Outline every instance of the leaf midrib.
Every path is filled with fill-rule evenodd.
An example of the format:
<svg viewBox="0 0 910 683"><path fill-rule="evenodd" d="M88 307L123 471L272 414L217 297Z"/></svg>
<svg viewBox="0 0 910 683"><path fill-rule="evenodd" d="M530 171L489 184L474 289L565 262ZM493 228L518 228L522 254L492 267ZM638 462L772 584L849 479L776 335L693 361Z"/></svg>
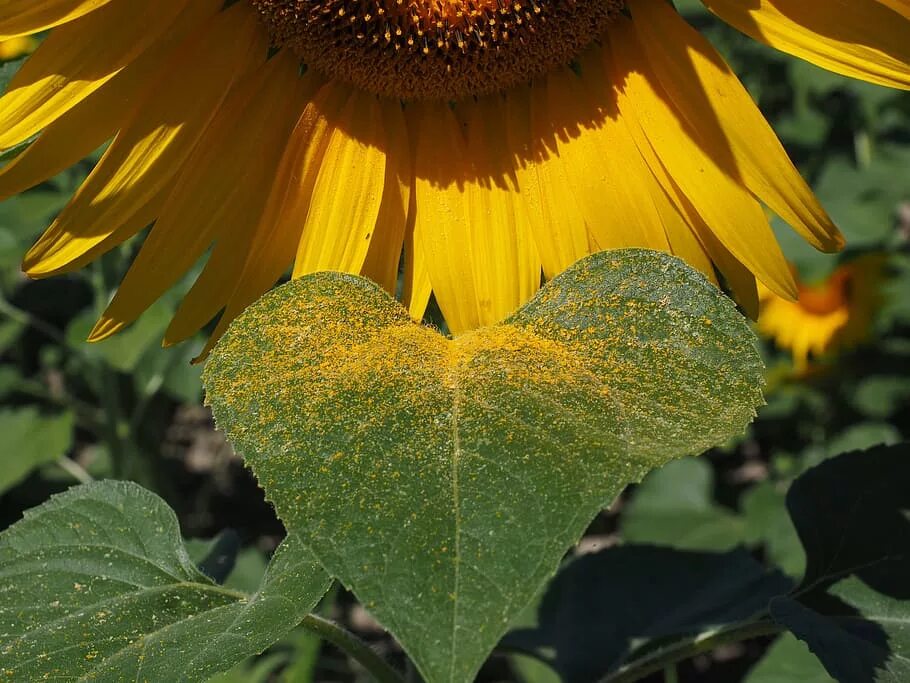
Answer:
<svg viewBox="0 0 910 683"><path fill-rule="evenodd" d="M458 626L461 558L461 525L460 494L458 474L458 468L462 451L461 438L459 429L461 404L463 389L460 379L459 368L460 363L457 363L450 378L452 390L452 430L453 446L452 469L451 473L452 481L454 521L454 557L453 598L451 647L452 651L449 676L450 681L455 681L455 676ZM455 347L451 344L450 349Z"/></svg>
<svg viewBox="0 0 910 683"><path fill-rule="evenodd" d="M180 582L163 586L150 587L142 591L125 592L99 602L95 602L68 613L17 636L3 645L5 650L18 641L38 635L56 626L77 618L91 610L113 605L120 601L140 594L144 595L162 593L168 590L187 588L197 590L204 593L211 593L233 598L235 602L199 611L186 618L178 619L157 629L142 635L141 640L156 635L174 626L206 612L233 606L243 601L250 602L250 598L245 594L215 585L209 585L192 582ZM25 661L18 662L12 671L19 669L43 657L70 649L72 647L64 647L42 653ZM132 643L120 649L99 661L99 665L106 663L131 647Z"/></svg>
<svg viewBox="0 0 910 683"><path fill-rule="evenodd" d="M94 549L101 549L114 551L122 555L133 559L154 569L167 578L172 579L174 583L197 583L197 581L187 581L187 577L181 577L155 562L150 558L113 545L98 543L55 543L51 546L37 550L42 551L74 548L86 551ZM37 561L42 561L35 556L35 551L17 554L16 562L0 562L0 578L5 578L17 575L4 572L4 566L8 564L12 565L32 557ZM140 587L142 584L131 584ZM106 576L100 578L115 578Z"/></svg>
<svg viewBox="0 0 910 683"><path fill-rule="evenodd" d="M454 524L454 562L451 649L449 680L454 682L458 648L457 645L461 556L461 542L462 528L458 469L463 451L460 430L460 415L462 407L463 387L460 370L467 362L476 357L458 353L455 340L446 340L446 354L452 366L445 375L443 385L449 387L452 394L452 433L453 449L451 477L452 481ZM614 392L625 393L620 389L616 389L606 382L593 371L586 370L584 374L595 384L608 392L609 399L614 406L617 416L621 413L621 402L615 397ZM563 351L579 360L584 360L583 356L577 352L573 345L560 340L551 340L556 342ZM526 325L515 326L523 332L543 341L551 341ZM535 395L560 408L565 408L556 401L534 389L528 389ZM474 396L472 400L485 407L501 413L502 409ZM628 433L620 419L618 427L625 438L623 442L628 442ZM582 426L573 411L565 411L565 415L571 416L574 422ZM516 418L526 427L533 426L521 418ZM501 325L515 325L504 321ZM527 604L534 598L532 594L528 599ZM585 428L592 429L591 425L584 424ZM531 431L538 432L536 427ZM551 440L543 436L543 440Z"/></svg>

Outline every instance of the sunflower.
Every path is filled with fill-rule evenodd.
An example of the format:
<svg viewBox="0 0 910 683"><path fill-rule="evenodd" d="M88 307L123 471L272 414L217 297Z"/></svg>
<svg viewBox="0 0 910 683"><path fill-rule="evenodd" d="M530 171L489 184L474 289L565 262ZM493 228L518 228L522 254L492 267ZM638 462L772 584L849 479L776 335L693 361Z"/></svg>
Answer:
<svg viewBox="0 0 910 683"><path fill-rule="evenodd" d="M885 277L885 258L880 254L867 254L838 267L822 281L813 283L798 282L798 296L796 301L785 300L760 286L760 311L757 325L760 333L774 341L776 345L791 354L795 370L799 373L806 372L812 358L820 358L853 348L867 339L871 334L876 313L883 302L882 287Z"/></svg>
<svg viewBox="0 0 910 683"><path fill-rule="evenodd" d="M53 29L0 98L0 151L33 140L0 174L0 198L42 182L110 140L103 157L73 198L24 258L24 272L38 278L76 269L152 225L134 261L90 339L101 340L129 324L200 259L207 261L164 335L166 345L188 338L222 312L213 340L238 313L291 269L293 277L321 269L360 272L394 292L401 272L403 303L419 319L433 293L453 334L497 321L533 295L541 282L593 250L641 246L677 254L715 282L723 279L748 311L757 311L756 278L783 298L794 298L797 288L763 210L773 210L818 249L837 250L843 241L727 63L665 0L0 0L0 40ZM704 0L713 12L756 38L843 73L902 88L910 86L909 0Z"/></svg>

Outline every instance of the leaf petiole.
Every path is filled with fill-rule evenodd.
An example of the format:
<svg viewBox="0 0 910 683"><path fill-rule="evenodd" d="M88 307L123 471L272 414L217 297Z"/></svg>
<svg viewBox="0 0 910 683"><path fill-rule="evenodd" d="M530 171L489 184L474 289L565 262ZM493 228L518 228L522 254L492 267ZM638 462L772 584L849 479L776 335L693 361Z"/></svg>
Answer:
<svg viewBox="0 0 910 683"><path fill-rule="evenodd" d="M754 638L778 634L785 629L766 616L753 621L744 622L704 632L690 639L679 641L649 653L633 661L601 679L600 683L633 683L653 673L665 670L671 666L705 652L710 651L722 645L740 642Z"/></svg>
<svg viewBox="0 0 910 683"><path fill-rule="evenodd" d="M307 614L299 625L338 647L365 668L378 683L404 683L403 677L375 651L369 645L353 634L332 621L314 614Z"/></svg>

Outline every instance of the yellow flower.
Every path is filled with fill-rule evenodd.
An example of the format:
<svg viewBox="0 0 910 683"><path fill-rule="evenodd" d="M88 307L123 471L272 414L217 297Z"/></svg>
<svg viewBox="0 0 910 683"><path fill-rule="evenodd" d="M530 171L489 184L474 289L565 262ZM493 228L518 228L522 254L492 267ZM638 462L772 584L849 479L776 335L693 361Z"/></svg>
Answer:
<svg viewBox="0 0 910 683"><path fill-rule="evenodd" d="M36 278L76 269L154 223L113 301L91 335L100 340L131 322L211 248L204 270L181 304L166 334L166 344L186 339L223 310L217 332L292 267L294 276L325 269L363 273L394 292L400 266L404 274L403 301L420 318L433 291L453 333L496 321L533 295L541 282L593 250L642 246L676 253L716 282L718 270L747 310L757 310L756 278L784 298L796 295L795 283L765 218L764 204L819 249L838 250L843 240L794 167L745 90L717 52L663 0L238 0L3 0L0 4L0 40L54 29L17 75L0 103L0 151L38 136L0 175L0 198L15 194L61 171L112 138L111 146L73 199L25 257L24 271ZM705 1L718 15L763 40L834 69L898 87L910 87L907 0L753 0Z"/></svg>
<svg viewBox="0 0 910 683"><path fill-rule="evenodd" d="M758 331L792 354L795 371L802 373L809 367L810 360L852 348L866 340L871 333L875 315L882 302L881 286L884 280L885 258L880 254L868 254L838 267L823 281L811 284L798 283L798 299L794 301L785 300L760 286L760 311L758 321Z"/></svg>

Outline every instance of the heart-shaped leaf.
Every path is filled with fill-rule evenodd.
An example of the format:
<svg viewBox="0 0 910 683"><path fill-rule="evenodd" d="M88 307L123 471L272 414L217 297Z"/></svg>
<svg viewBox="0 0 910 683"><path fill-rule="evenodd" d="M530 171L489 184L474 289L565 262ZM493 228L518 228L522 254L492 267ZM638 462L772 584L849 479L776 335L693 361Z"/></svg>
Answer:
<svg viewBox="0 0 910 683"><path fill-rule="evenodd" d="M236 320L209 360L204 378L218 422L246 458L287 526L397 637L429 681L469 681L516 614L524 608L592 518L627 485L673 457L697 453L744 429L760 399L761 365L750 330L729 300L697 273L671 256L642 250L598 253L575 264L505 322L451 339L413 323L399 304L366 279L325 272L298 279L269 293Z"/></svg>
<svg viewBox="0 0 910 683"><path fill-rule="evenodd" d="M257 592L250 596L217 585L192 564L183 545L174 513L160 498L135 484L105 481L75 487L26 513L26 517L0 535L0 679L12 681L65 680L174 682L201 681L268 647L297 625L328 589L329 578L291 535L278 548Z"/></svg>

